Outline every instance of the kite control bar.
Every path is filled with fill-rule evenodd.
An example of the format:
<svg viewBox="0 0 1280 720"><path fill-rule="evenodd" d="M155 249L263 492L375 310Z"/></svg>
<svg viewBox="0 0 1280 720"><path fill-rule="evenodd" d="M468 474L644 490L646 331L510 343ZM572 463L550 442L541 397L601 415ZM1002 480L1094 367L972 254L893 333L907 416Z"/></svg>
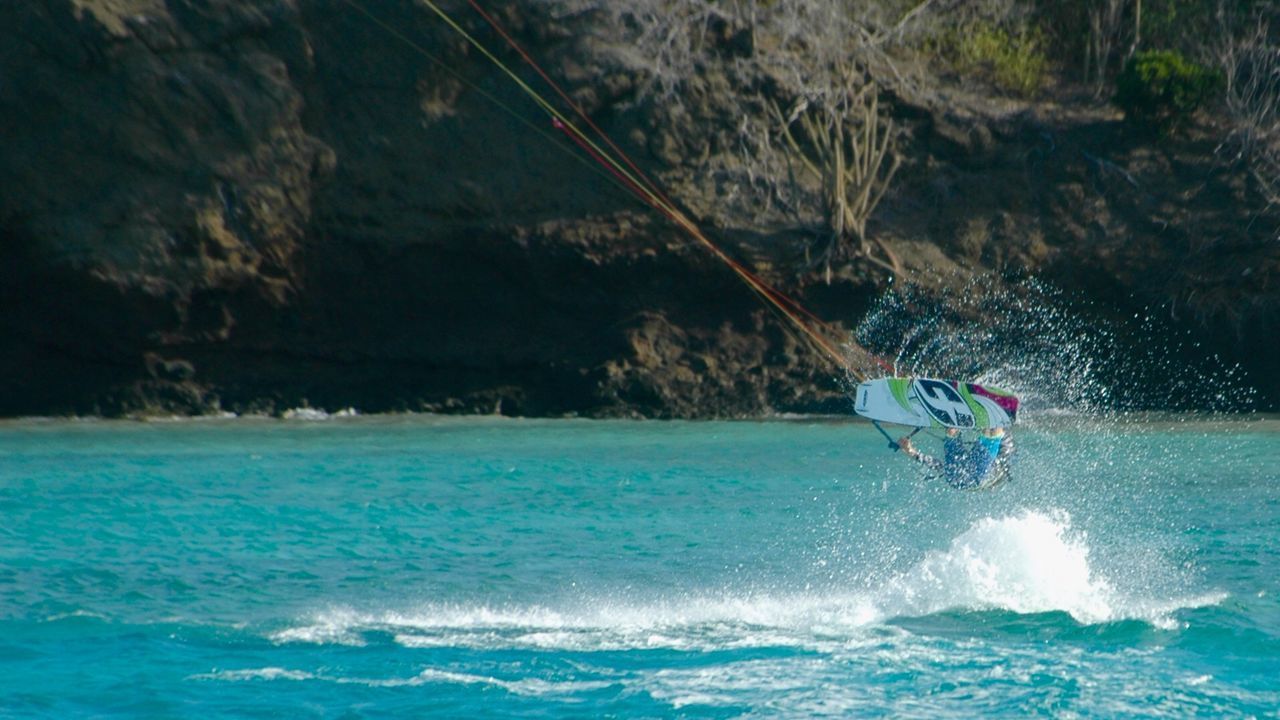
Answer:
<svg viewBox="0 0 1280 720"><path fill-rule="evenodd" d="M872 423L881 434L888 440L890 448L895 452L900 450L898 442L894 440L892 436L887 433L877 420L871 420ZM918 427L906 437L910 438L912 437L923 429L922 427Z"/></svg>

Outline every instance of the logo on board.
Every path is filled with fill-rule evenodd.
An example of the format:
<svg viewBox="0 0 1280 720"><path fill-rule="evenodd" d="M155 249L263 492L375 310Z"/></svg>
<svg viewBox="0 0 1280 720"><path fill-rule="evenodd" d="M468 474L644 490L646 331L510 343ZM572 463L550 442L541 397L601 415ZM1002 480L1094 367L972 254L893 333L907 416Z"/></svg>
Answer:
<svg viewBox="0 0 1280 720"><path fill-rule="evenodd" d="M912 383L914 395L932 418L945 425L955 427L974 427L977 422L972 410L958 391L946 382L929 379L919 379Z"/></svg>

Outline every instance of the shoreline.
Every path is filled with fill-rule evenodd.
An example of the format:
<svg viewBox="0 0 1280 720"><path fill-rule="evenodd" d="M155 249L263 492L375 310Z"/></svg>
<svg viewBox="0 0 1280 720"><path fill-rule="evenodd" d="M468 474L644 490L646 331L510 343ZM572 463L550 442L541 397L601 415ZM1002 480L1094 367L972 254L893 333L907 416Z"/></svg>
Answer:
<svg viewBox="0 0 1280 720"><path fill-rule="evenodd" d="M870 421L854 414L809 414L787 413L752 417L652 418L628 418L572 416L516 416L496 414L459 414L415 412L365 413L341 411L337 413L309 413L293 415L245 414L226 413L219 415L112 417L98 416L36 416L0 418L0 430L28 427L73 426L227 426L251 424L269 424L275 426L337 425L442 424L490 423L497 425L576 423L587 425L769 424L870 425ZM1243 424L1280 430L1280 412L1213 412L1129 411L1110 414L1093 414L1063 410L1051 410L1028 413L1034 419L1021 421L1013 427L1053 428L1081 422L1105 423L1126 427L1153 427L1184 428L1207 424Z"/></svg>

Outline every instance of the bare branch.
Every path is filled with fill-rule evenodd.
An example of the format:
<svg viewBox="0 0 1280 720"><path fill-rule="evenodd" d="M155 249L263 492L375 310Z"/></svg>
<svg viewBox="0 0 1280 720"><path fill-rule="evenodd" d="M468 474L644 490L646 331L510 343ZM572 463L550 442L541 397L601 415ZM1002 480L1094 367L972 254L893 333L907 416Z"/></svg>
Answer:
<svg viewBox="0 0 1280 720"><path fill-rule="evenodd" d="M829 278L831 261L842 256L862 257L896 274L901 271L897 258L881 243L876 243L891 260L887 263L871 255L872 246L866 235L866 223L885 193L900 164L900 157L891 151L894 137L892 120L880 115L876 88L871 82L855 88L850 80L845 85L842 101L830 108L810 106L801 112L798 123L804 132L804 144L798 140L778 107L773 105L773 114L780 121L779 132L792 152L821 184L824 209L831 232L831 242L819 260L826 265Z"/></svg>
<svg viewBox="0 0 1280 720"><path fill-rule="evenodd" d="M1245 32L1232 33L1228 28L1217 49L1215 60L1222 72L1226 83L1226 111L1233 127L1232 138L1241 158L1245 160L1264 197L1269 204L1280 204L1280 45L1271 24L1271 18L1260 14L1251 19ZM1234 23L1222 22L1225 29Z"/></svg>

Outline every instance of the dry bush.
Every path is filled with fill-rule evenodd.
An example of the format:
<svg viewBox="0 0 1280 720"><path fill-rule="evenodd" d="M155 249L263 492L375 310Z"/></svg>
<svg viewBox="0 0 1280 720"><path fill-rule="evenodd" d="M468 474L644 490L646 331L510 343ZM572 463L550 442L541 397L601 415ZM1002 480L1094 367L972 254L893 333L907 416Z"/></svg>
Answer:
<svg viewBox="0 0 1280 720"><path fill-rule="evenodd" d="M623 3L606 0L552 0L564 12L594 12L606 17L612 26L626 29L625 47L616 47L617 57L647 76L642 94L678 104L687 83L710 64L723 61L715 49L725 28L748 32L753 47L766 57L770 71L791 87L815 97L838 91L839 79L836 68L874 53L876 47L885 43L894 30L900 35L905 28L890 26L889 17L902 22L900 6L915 5L907 0L884 0L867 3L848 3L835 0L794 0L767 2L756 0L631 0ZM750 64L760 59L754 56L733 58L734 64ZM921 5L928 6L935 0L927 0Z"/></svg>
<svg viewBox="0 0 1280 720"><path fill-rule="evenodd" d="M718 123L729 142L716 145L721 152L687 157L707 184L714 184L716 211L756 227L800 229L826 240L817 260L829 268L831 262L858 256L895 273L899 262L884 246L867 237L867 221L891 184L899 157L891 150L895 131L877 102L880 89L918 96L929 91L926 64L912 61L927 53L928 39L980 25L1016 30L1025 26L1031 12L1022 0L875 0L855 3L841 0L545 0L562 13L595 13L599 27L613 28L614 36L593 38L594 47L639 76L637 100L666 125L682 123ZM705 83L709 78L724 79L731 87L708 103Z"/></svg>
<svg viewBox="0 0 1280 720"><path fill-rule="evenodd" d="M628 1L554 0L564 12L601 14L607 27L621 28L624 36L599 41L616 61L639 73L641 81L637 102L654 104L667 117L692 119L709 108L694 106L698 81L708 76L728 77L733 93L717 95L710 122L732 120L733 153L698 160L701 174L714 180L721 210L756 226L778 226L788 219L812 230L814 216L825 217L827 242L819 257L824 262L855 256L869 257L866 220L889 185L898 157L890 152L891 129L875 104L876 89L867 85L869 76L885 78L881 84L905 86L918 79L897 66L890 49L912 42L935 9L948 4L934 0L883 0L860 4L831 0L632 0ZM791 138L768 109L778 106L810 108L808 128L798 126ZM795 177L796 167L813 167L813 177L798 181ZM807 154L826 146L823 157L796 155L802 146ZM874 261L893 271L897 263L892 259Z"/></svg>
<svg viewBox="0 0 1280 720"><path fill-rule="evenodd" d="M803 101L785 113L775 104L772 109L782 137L804 169L820 184L823 207L830 231L830 240L818 260L824 265L829 282L831 261L851 257L863 257L896 275L901 275L901 267L896 256L881 242L880 247L889 262L873 257L865 225L888 188L900 163L900 156L892 150L894 135L893 122L878 112L878 89L874 83L857 83L849 72L842 97L825 107L814 107Z"/></svg>
<svg viewBox="0 0 1280 720"><path fill-rule="evenodd" d="M1119 51L1126 39L1130 27L1126 17L1133 2L1129 0L1094 0L1086 4L1086 13L1088 25L1083 63L1083 80L1093 85L1096 94L1101 94L1109 78L1124 60ZM1136 48L1137 41L1136 36L1131 43Z"/></svg>
<svg viewBox="0 0 1280 720"><path fill-rule="evenodd" d="M1262 12L1254 16L1241 32L1225 32L1216 54L1216 62L1225 79L1225 109L1232 131L1233 145L1247 163L1269 205L1280 204L1280 20L1276 8L1270 8L1270 13ZM1224 27L1230 27L1230 23L1224 22Z"/></svg>

